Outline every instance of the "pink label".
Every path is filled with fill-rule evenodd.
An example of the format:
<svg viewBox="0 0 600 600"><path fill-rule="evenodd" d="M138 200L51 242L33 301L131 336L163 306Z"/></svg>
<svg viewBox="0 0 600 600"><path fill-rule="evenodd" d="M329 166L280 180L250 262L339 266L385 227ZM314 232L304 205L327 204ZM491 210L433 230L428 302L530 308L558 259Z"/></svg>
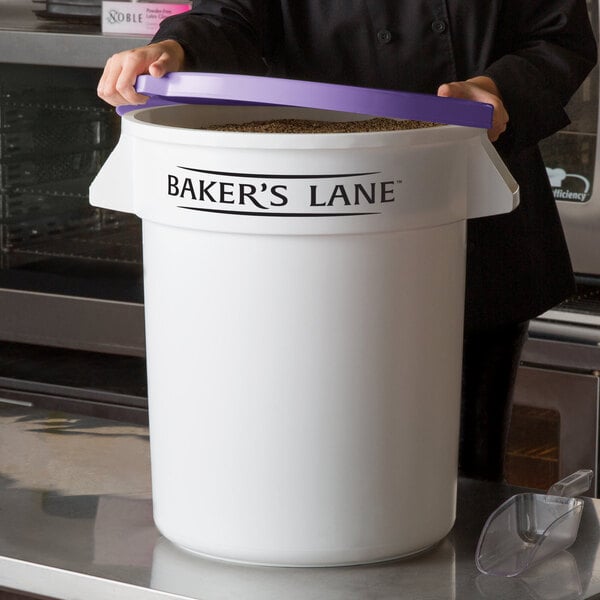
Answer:
<svg viewBox="0 0 600 600"><path fill-rule="evenodd" d="M108 33L153 35L157 31L162 20L169 16L189 11L192 3L161 3L139 2L102 1L102 32Z"/></svg>

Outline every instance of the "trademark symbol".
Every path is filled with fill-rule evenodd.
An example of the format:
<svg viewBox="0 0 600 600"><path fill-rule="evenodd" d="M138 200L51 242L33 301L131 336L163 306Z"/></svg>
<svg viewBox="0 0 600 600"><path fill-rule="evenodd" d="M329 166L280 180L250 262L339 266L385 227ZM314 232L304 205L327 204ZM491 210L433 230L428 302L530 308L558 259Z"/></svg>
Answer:
<svg viewBox="0 0 600 600"><path fill-rule="evenodd" d="M397 182L395 183L402 184L403 182L403 180L399 179L395 181Z"/></svg>

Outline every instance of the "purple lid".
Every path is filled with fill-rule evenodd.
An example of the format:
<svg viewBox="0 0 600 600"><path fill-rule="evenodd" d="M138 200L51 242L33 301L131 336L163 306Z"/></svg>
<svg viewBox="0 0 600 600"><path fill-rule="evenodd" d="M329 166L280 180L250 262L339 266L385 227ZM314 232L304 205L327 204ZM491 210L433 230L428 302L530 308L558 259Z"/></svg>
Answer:
<svg viewBox="0 0 600 600"><path fill-rule="evenodd" d="M152 101L147 107L173 103L202 104L259 104L304 107L364 114L375 116L416 120L489 129L492 125L493 105L456 98L440 97L433 95L277 78L223 74L187 72L172 72L159 79L148 75L142 75L137 78L136 89L139 93L149 96ZM117 109L120 115L144 106L122 106Z"/></svg>

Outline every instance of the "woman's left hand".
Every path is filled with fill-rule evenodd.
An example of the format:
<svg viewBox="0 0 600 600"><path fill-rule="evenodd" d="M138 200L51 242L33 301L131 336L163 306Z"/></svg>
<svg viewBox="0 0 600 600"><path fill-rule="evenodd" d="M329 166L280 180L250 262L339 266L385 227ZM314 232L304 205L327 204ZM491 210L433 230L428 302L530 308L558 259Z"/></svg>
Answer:
<svg viewBox="0 0 600 600"><path fill-rule="evenodd" d="M508 113L501 98L500 93L495 83L491 78L484 76L479 76L465 81L447 83L443 84L438 88L437 95L443 97L448 97L459 98L487 103L493 105L493 121L491 129L488 130L488 138L493 142L497 140L502 133L506 130L509 119Z"/></svg>

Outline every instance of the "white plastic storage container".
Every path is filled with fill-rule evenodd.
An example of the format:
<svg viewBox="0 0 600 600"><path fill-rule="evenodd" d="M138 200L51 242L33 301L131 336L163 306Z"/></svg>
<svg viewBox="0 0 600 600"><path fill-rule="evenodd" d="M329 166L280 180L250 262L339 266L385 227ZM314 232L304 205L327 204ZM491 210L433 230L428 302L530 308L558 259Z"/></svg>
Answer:
<svg viewBox="0 0 600 600"><path fill-rule="evenodd" d="M288 107L177 105L133 111L124 116L120 142L91 187L90 198L94 205L138 214L143 220L148 381L154 513L157 526L168 539L191 551L228 560L273 565L340 565L373 562L418 552L438 542L451 530L455 518L465 267L465 219L510 211L517 202L517 188L481 129L453 125L406 131L330 134L264 134L202 130L208 124L291 118L355 121L359 115Z"/></svg>

